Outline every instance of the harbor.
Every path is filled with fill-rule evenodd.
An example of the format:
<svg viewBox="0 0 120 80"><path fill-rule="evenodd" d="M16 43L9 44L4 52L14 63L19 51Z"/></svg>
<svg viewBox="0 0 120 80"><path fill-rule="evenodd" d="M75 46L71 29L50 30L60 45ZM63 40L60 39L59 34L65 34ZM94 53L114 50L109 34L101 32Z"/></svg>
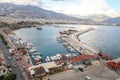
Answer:
<svg viewBox="0 0 120 80"><path fill-rule="evenodd" d="M93 48L86 44L87 44L81 41L78 38L78 36L88 32L94 30L94 28L89 28L85 30L80 30L80 31L77 31L73 33L68 35L68 36L67 33L64 32L59 34L61 34L61 39L62 39L62 41L64 41L63 45L66 44L70 45L74 49L79 53L83 55L91 54L92 55L92 54L98 54L99 53L99 51ZM64 37L66 37L64 38ZM63 34L64 33L64 34ZM65 36L66 35L66 36ZM65 39L66 38L66 39ZM84 49L83 49L84 48Z"/></svg>
<svg viewBox="0 0 120 80"><path fill-rule="evenodd" d="M57 35L55 39L59 45L59 46L63 46L64 48L68 53L65 53L53 51L56 52L53 54L45 55L40 51L36 48L35 44L28 41L24 41L23 37L16 35L11 34L5 35L9 37L7 37L13 45L9 50L11 56L14 55L18 65L20 66L22 71L25 71L25 73L28 79L29 80L34 79L39 77L37 76L43 76L45 79L46 80L49 78L54 80L55 79L50 77L53 75L54 76L57 72L60 76L62 72L66 72L64 73L66 74L64 79L69 79L68 77L68 73L72 74L72 73L80 71L81 74L85 76L81 77L81 79L85 79L87 73L87 75L93 73L95 73L91 71L94 70L96 71L99 67L97 66L99 65L104 69L101 69L100 68L100 72L102 75L102 70L103 70L108 70L103 73L107 74L110 72L115 75L116 75L113 79L118 78L118 74L117 70L119 69L119 64L117 67L118 69L116 69L115 64L118 64L110 61L112 58L106 53L101 52L85 43L81 41L78 37L86 33L87 33L91 32L95 30L94 28L87 28L83 30L67 29L65 29L59 30L59 35ZM116 70L113 72L113 70L109 70L108 67L111 67ZM95 79L97 78L91 75L90 78ZM41 29L43 30L37 30L38 31L40 32L45 29ZM105 78L103 78L103 80L107 79ZM97 71L96 74L98 77ZM76 75L79 76L78 74L74 74ZM97 67L96 68L96 69L93 68ZM72 77L71 77L72 79L74 78ZM36 28L34 29L36 30ZM112 64L112 66L110 65ZM113 65L114 63L114 67ZM91 68L92 70L90 70ZM111 77L110 75L109 77ZM49 52L49 49L48 50ZM86 70L87 69L89 70Z"/></svg>
<svg viewBox="0 0 120 80"><path fill-rule="evenodd" d="M0 0L0 80L120 80L120 10L118 5L120 2L116 2L112 0L23 0L19 1L13 0Z"/></svg>

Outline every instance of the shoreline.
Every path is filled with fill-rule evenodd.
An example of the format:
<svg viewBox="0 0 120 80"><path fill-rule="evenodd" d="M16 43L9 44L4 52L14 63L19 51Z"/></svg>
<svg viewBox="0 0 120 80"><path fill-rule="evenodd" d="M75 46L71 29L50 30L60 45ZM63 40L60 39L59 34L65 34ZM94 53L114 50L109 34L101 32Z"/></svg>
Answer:
<svg viewBox="0 0 120 80"><path fill-rule="evenodd" d="M65 33L64 31L63 32L61 32L61 36L62 38L61 39L63 39L64 37L63 35L67 35L65 40L62 40L64 42L64 44L67 43L79 53L83 55L88 55L89 54L89 55L98 54L99 53L99 51L89 46L89 45L87 45L87 44L80 41L80 39L77 37L83 34L86 33L95 29L94 28L89 28L85 30L80 30L80 31L75 32L71 34L68 34L68 33L70 33L69 31ZM82 50L79 49L84 47L85 50L84 50L85 52L82 51ZM68 35L67 34L68 34ZM87 54L86 53L87 53Z"/></svg>
<svg viewBox="0 0 120 80"><path fill-rule="evenodd" d="M73 41L75 41L76 42L76 44L80 45L78 43L82 44L82 45L85 44L86 45L85 43L82 43L78 37L79 35L83 34L92 30L94 30L94 28L88 29L87 30L82 30L80 32L77 32L70 35L68 35L68 39L67 39L68 41L70 40L73 39ZM27 71L26 70L28 67L25 66L25 62L26 60L24 61L24 63L21 62L18 62L18 64L22 70L22 71L26 72L27 75ZM24 56L22 56L22 58L27 57L29 56L29 58L30 58L29 53L27 53L27 55ZM36 65L31 65L31 66L36 66ZM80 46L78 46L78 50ZM49 61L45 63L49 63ZM30 59L30 62L32 59ZM41 64L44 64L44 63L41 63ZM37 65L39 65L38 63ZM89 54L92 55L92 54ZM17 35L16 35L17 36ZM70 43L71 44L71 43ZM84 54L83 54L84 55ZM27 55L28 55L28 56ZM26 59L26 58L25 58Z"/></svg>

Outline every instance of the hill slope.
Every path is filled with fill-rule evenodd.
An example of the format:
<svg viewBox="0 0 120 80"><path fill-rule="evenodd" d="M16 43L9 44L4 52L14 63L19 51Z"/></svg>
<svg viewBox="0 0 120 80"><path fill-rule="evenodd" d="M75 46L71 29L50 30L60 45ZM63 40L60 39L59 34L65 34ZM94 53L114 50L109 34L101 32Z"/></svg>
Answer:
<svg viewBox="0 0 120 80"><path fill-rule="evenodd" d="M17 5L10 3L0 3L0 16L16 17L19 18L38 18L47 19L51 19L66 20L75 20L79 18L71 17L70 17L66 15L59 13L54 12L52 11L46 10L36 6L26 5Z"/></svg>

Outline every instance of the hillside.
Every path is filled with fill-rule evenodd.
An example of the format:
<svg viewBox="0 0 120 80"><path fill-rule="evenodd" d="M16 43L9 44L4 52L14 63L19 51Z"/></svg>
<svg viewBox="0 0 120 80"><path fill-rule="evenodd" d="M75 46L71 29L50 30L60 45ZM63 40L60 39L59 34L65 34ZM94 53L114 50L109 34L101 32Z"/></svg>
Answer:
<svg viewBox="0 0 120 80"><path fill-rule="evenodd" d="M64 14L58 13L48 10L46 10L36 6L26 5L17 5L10 3L0 3L0 16L14 17L17 18L35 18L50 19L65 20L75 20L79 18L77 18L68 16Z"/></svg>

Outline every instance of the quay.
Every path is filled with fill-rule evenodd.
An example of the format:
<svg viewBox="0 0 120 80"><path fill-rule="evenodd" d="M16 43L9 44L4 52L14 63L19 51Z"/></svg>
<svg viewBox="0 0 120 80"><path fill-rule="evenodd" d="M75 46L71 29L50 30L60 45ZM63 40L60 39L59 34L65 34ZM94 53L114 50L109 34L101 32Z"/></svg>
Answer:
<svg viewBox="0 0 120 80"><path fill-rule="evenodd" d="M89 46L85 43L80 41L78 38L78 36L90 31L94 30L94 28L87 28L89 29L79 31L72 34L68 35L68 37L65 41L71 46L78 52L83 55L89 54L93 55L91 54L95 54L99 53L99 51ZM86 52L82 52L80 49L81 46L85 48L86 50Z"/></svg>

